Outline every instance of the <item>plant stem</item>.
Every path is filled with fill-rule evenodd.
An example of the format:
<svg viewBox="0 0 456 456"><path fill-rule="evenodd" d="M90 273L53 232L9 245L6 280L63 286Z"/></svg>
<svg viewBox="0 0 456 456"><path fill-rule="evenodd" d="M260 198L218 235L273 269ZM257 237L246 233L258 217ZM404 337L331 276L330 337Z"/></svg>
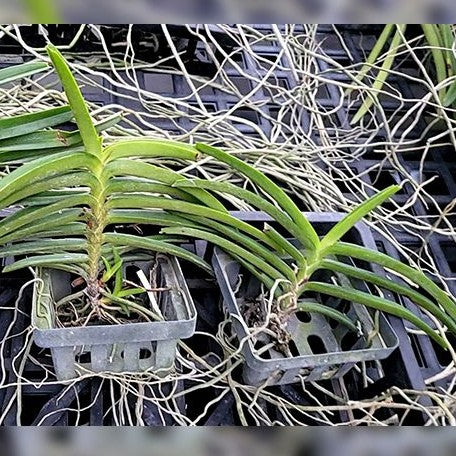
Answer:
<svg viewBox="0 0 456 456"><path fill-rule="evenodd" d="M88 215L86 237L87 237L88 267L87 291L91 305L97 310L99 307L99 300L101 291L98 278L100 272L99 268L102 254L103 239L103 235L108 219L106 191L108 179L103 172L105 157L103 159L93 170L95 182L91 189L93 198ZM102 150L103 155L106 150Z"/></svg>
<svg viewBox="0 0 456 456"><path fill-rule="evenodd" d="M106 200L109 172L106 172L106 163L109 157L109 150L102 148L102 139L98 134L80 89L68 65L58 49L52 45L47 45L47 51L58 74L72 110L85 148L85 167L88 173L93 176L93 180L90 184L92 198L89 205L89 210L87 215L86 230L88 261L88 268L87 291L90 303L99 314L99 298L101 290L98 280L103 241L103 234L108 218Z"/></svg>

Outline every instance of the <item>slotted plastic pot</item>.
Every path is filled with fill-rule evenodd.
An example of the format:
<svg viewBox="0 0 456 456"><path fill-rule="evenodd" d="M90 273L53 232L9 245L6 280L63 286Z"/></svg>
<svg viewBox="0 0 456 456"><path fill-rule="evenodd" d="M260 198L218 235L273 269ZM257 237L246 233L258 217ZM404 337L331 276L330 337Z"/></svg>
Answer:
<svg viewBox="0 0 456 456"><path fill-rule="evenodd" d="M155 261L133 263L148 276L156 261L158 272L158 287L170 289L162 293L159 302L160 309L165 320L161 321L130 323L114 325L98 325L78 327L55 327L55 302L71 293L70 273L42 268L38 270L38 277L43 280L36 282L33 297L32 321L34 328L34 343L40 347L50 349L57 379L65 380L77 377L82 373L93 372L125 372L138 373L152 370L158 374L165 374L173 367L178 341L192 336L195 330L196 320L196 310L178 261L175 257L157 255ZM123 265L125 270L130 264Z"/></svg>
<svg viewBox="0 0 456 456"><path fill-rule="evenodd" d="M243 374L244 381L251 385L260 385L267 381L267 385L288 384L300 381L313 381L339 378L348 372L356 363L386 359L398 347L398 338L384 315L380 314L376 324L373 314L364 306L333 298L324 302L345 313L354 322L358 322L361 330L358 335L341 324L337 324L319 314L293 314L287 322L287 330L290 334L297 356L287 357L273 348L265 349L271 341L268 336L261 335L254 340L244 318L243 308L259 295L260 289L259 281L246 271L242 269L241 265L222 250L215 248L212 259L215 274L222 293L224 305L232 318L233 329L242 345L242 353L245 360ZM324 235L344 214L330 213L306 213L319 235ZM365 223L358 223L348 234L348 241L373 249L377 249L370 230ZM260 212L237 212L233 214L244 220L261 223L272 220L267 215ZM368 291L365 283L352 280L351 285L364 291ZM383 274L382 269L370 264L370 269L378 274ZM238 285L240 271L243 277L240 289L236 291Z"/></svg>

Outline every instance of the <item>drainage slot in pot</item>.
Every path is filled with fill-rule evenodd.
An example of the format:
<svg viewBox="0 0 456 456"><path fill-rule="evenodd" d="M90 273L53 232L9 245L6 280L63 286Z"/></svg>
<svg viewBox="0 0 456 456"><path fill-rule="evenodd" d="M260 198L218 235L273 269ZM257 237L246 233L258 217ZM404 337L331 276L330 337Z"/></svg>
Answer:
<svg viewBox="0 0 456 456"><path fill-rule="evenodd" d="M319 336L315 335L310 335L307 339L308 343L313 354L323 354L327 352L325 345L323 341Z"/></svg>
<svg viewBox="0 0 456 456"><path fill-rule="evenodd" d="M296 317L297 315L298 320L303 323L310 323L312 319L312 316L310 312L297 312Z"/></svg>
<svg viewBox="0 0 456 456"><path fill-rule="evenodd" d="M78 353L75 355L75 359L76 363L83 365L86 364L91 364L92 360L91 359L91 352L89 351L85 351Z"/></svg>
<svg viewBox="0 0 456 456"><path fill-rule="evenodd" d="M297 346L294 340L292 339L288 341L288 347L290 351L291 355L297 357L301 355L300 351L299 351Z"/></svg>
<svg viewBox="0 0 456 456"><path fill-rule="evenodd" d="M150 346L144 346L137 348L134 346L137 344L128 344L127 346L130 351L134 349L135 353L134 352L134 357L140 360L148 360L154 357L155 352L156 348L156 341L155 343L149 344L148 345ZM121 359L125 359L125 350L120 351L120 357ZM131 353L129 353L130 357Z"/></svg>
<svg viewBox="0 0 456 456"><path fill-rule="evenodd" d="M359 337L356 333L352 332L347 332L343 337L341 341L341 347L343 351L347 351L351 349L358 341L359 343Z"/></svg>
<svg viewBox="0 0 456 456"><path fill-rule="evenodd" d="M149 349L145 348L141 348L139 354L139 359L150 359L152 356L152 351Z"/></svg>

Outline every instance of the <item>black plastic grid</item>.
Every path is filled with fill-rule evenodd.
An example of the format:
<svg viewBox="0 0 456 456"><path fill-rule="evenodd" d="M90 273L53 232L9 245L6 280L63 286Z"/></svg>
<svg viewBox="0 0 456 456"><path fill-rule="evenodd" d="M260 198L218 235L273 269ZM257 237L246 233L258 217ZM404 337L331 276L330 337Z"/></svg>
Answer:
<svg viewBox="0 0 456 456"><path fill-rule="evenodd" d="M412 325L391 319L401 340L401 349L403 356L407 361L406 366L414 371L416 383L424 388L424 379L432 377L443 370L451 361L446 353L426 336L409 335L405 333L404 328ZM456 177L454 164L448 163L441 159L435 159L433 154L425 167L425 175L423 181L436 176L435 184L426 186L428 192L437 203L441 209L449 205L456 197ZM425 246L428 253L431 257L451 293L456 296L456 243L447 236L434 233L426 238ZM371 185L379 191L389 185L399 183L403 180L397 171L392 169L388 164L383 164L381 172L367 170L378 167L378 161L362 159L350 164L351 166L367 185ZM410 249L418 254L424 247L422 240L396 226L392 232L397 241L403 246ZM423 217L436 224L438 220L436 208L428 200L426 205L418 199L409 210L417 217ZM379 248L391 256L402 260L404 259L394 246L382 236L374 232ZM412 189L409 184L405 184L402 189L394 198L395 202L399 204L407 202L412 194ZM402 164L410 174L417 174L420 166L419 162L402 159ZM410 310L424 318L432 326L434 325L410 300L404 300L403 304ZM449 384L451 377L438 382L434 386L443 388ZM346 181L336 181L342 192L348 192ZM454 227L455 213L453 209L452 214L447 217L450 223ZM391 203L386 203L382 206L389 210L394 208ZM410 343L414 353L410 354Z"/></svg>
<svg viewBox="0 0 456 456"><path fill-rule="evenodd" d="M83 379L70 387L48 382L44 370L32 362L27 360L22 375L30 381L23 384L21 388L21 425L90 425L95 426L116 424L110 410L110 382L96 377ZM202 279L196 270L190 265L183 264L185 274L200 317L197 323L197 330L214 334L223 316L220 297L218 289L213 279ZM24 331L30 323L26 315L30 313L30 292L25 294L18 307L24 312L17 320L12 333L11 343L7 346L5 364L8 375L7 383L13 385L1 390L0 414L5 414L4 425L16 425L18 416L17 403L13 398L17 391L15 384L18 379L11 367L14 358L25 343ZM229 393L220 401L210 408L202 425L227 425L240 424L233 394ZM202 413L208 402L216 397L217 392L209 388L178 399L179 410L192 420ZM152 426L176 424L171 416L159 412L157 406L144 400L141 418L146 425ZM277 395L303 405L313 404L299 386L290 385L270 388ZM198 354L214 353L222 360L223 354L218 346L210 339L196 336L184 342ZM12 306L21 282L17 281L4 285L5 292L0 301L5 307ZM33 346L31 354L34 359L45 365L49 365L50 359L47 350L41 350ZM336 405L335 400L309 385L308 390L324 404ZM340 395L344 387L339 381L327 382L323 385L330 391ZM173 387L174 392L198 385L190 380ZM273 408L265 406L265 411L271 419L281 418ZM318 413L308 413L308 424L318 424ZM171 393L171 385L162 385L160 394ZM130 395L128 400L131 410L135 410L135 398ZM233 373L237 381L241 381L241 368ZM0 338L4 333L4 327L11 322L2 318L2 332ZM17 359L13 363L18 370L21 360ZM184 246L195 250L194 244ZM345 420L341 414L340 421ZM78 413L78 408L84 411Z"/></svg>
<svg viewBox="0 0 456 456"><path fill-rule="evenodd" d="M416 389L425 389L424 379L441 371L446 360L445 355L424 336L407 335L403 321L390 318L401 340L401 349L382 364L382 372L372 365L369 372L378 380L367 388L362 387L356 373L352 372L344 378L343 384L335 382L330 387L336 392L348 388L353 399L368 398L393 385ZM56 385L46 385L38 389L25 385L23 391L24 401L35 414L29 413L25 420L37 425L49 411L58 411L45 420L45 424L71 424L76 418L64 408L74 403L76 392L89 404L93 402L89 414L82 419L93 425L111 423L109 415L105 416L104 387L97 378L79 383L76 390L68 390L62 398L63 387ZM426 178L434 174L439 175L440 182L429 186L429 191L443 208L456 196L456 156L451 150L433 149L425 170ZM189 96L190 90L182 76L158 72L148 72L138 71L140 85L150 91L173 97ZM449 278L448 286L456 294L456 247L446 238L434 234L429 240L429 248L443 275ZM259 116L253 111L240 108L234 115L260 124L265 133L271 132L272 125L267 119L267 115L276 116L282 105L274 92L269 89L257 92L251 100L257 101L265 115ZM340 29L346 44L355 62L361 62L381 30L380 26L367 29L344 27ZM182 28L174 28L173 38L187 40L188 62L192 71L211 77L215 69L200 43L189 40L187 31ZM208 310L214 298L215 288L209 286L197 299L199 323L206 330L215 330L220 316L215 312ZM207 110L221 111L229 109L239 101L239 97L210 89L204 89L198 93ZM340 44L339 38L331 27L323 26L318 31L325 52L340 63L347 64L347 54ZM227 395L211 412L206 424L232 424L236 422L233 395ZM142 109L141 105L121 97L113 97L105 91L91 87L84 90L89 100L95 103L118 103L133 109ZM236 62L247 71L264 76L265 70L260 70L242 49L232 48L233 44L227 38L224 43L228 52L234 52ZM386 167L380 176L373 172L364 176L365 182L379 189L393 182L399 182L402 178ZM322 87L319 92L321 105L330 108L338 105L339 92L330 84ZM241 96L251 90L251 81L240 76L235 67L226 71ZM281 49L277 42L269 41L254 46L254 50L268 59L275 59ZM192 122L186 118L178 118L175 123L158 118L156 123L161 128L175 131L177 129L188 131ZM378 164L374 155L367 150L362 159L349 164L359 172ZM296 83L289 71L275 71L272 77L279 86L294 87ZM12 44L0 48L0 59L4 56L8 65L24 52ZM348 117L345 105L332 121L337 128L348 128ZM280 393L301 403L307 403L296 387L284 387ZM150 407L145 407L144 418L146 424L159 424L157 413ZM389 82L398 84L398 88L405 96L412 97L414 88L392 77ZM419 201L412 207L417 216L432 216L432 210ZM419 163L411 157L403 156L402 163L410 171L416 173L419 169ZM0 390L0 401L4 411L14 393L13 389ZM412 246L417 243L416 238L403 232L397 232L396 236L401 242ZM379 246L393 256L399 257L394 247L383 239L378 238ZM9 344L10 358L22 346L20 338L16 338ZM344 78L339 74L333 73L326 63L320 61L320 70L335 78ZM254 135L253 130L242 121L235 126L246 135ZM14 406L8 411L5 424L14 424L16 411ZM406 201L410 190L405 185L403 193L397 196L397 202ZM26 370L32 377L41 373L32 365L27 365ZM143 57L155 62L159 53L144 53ZM116 28L112 33L112 41L126 31ZM384 99L384 109L396 109L395 104ZM7 317L3 316L0 322L0 335L7 323ZM303 116L303 128L310 129L308 117ZM160 30L147 28L140 33L156 33ZM271 29L266 25L258 29L270 34ZM405 302L412 310L417 311L413 304ZM14 381L14 373L10 370L10 381ZM318 142L318 136L311 131L312 137ZM342 192L346 183L340 182ZM445 386L444 381L435 386ZM7 286L4 297L10 291ZM429 404L429 400L423 400L423 404ZM82 49L88 52L96 49ZM189 398L191 403L198 400ZM66 30L70 36L74 32ZM193 290L198 289L195 282Z"/></svg>
<svg viewBox="0 0 456 456"><path fill-rule="evenodd" d="M442 227L444 222L439 220L437 214L450 205L456 199L456 155L453 148L440 146L430 150L425 160L423 170L420 166L421 154L417 153L404 153L399 158L401 164L417 183L422 183L433 177L433 182L426 184L425 189L437 204L438 208L427 198L424 202L418 199L410 209L412 213ZM402 324L397 322L395 328L403 339L401 346L407 367L412 369L416 378L416 382L424 387L424 379L431 377L439 372L452 360L426 336L407 335L401 328ZM426 239L426 247L441 275L446 278L446 284L451 293L456 296L456 244L451 238L434 233ZM365 183L379 190L389 185L402 182L403 177L387 163L382 163L381 173L377 171L379 166L378 155L366 149L359 160L353 160L349 166L356 170L358 175L362 175ZM361 29L357 27L338 27L353 60L350 64L362 62L381 31L382 25L376 28ZM329 44L325 50L334 60L347 64L347 52L341 45L339 39L331 27L321 27L321 37ZM423 96L423 88L417 85L406 83L392 74L388 79L389 83L397 88L405 98L418 98ZM394 235L401 245L417 250L423 247L423 241L403 230L395 229ZM391 256L401 258L398 252L388 241L377 235L379 245ZM412 190L408 183L395 197L396 203L404 203L409 200ZM417 138L426 125L426 116L425 115L408 135L409 138ZM330 98L324 101L326 106L335 107L338 103L338 92L329 90ZM405 61L401 67L401 71L410 74L417 74L416 64ZM338 113L337 127L346 128L349 117L345 111ZM397 103L382 99L382 105L385 110L397 110ZM454 227L456 223L456 212L454 208L447 217L450 225ZM424 316L413 303L403 302L411 310ZM450 381L451 377L434 384L438 387L446 387ZM341 181L337 183L343 193L347 192L346 182ZM338 74L333 77L349 82L347 77ZM398 112L399 117L407 108L406 104ZM408 341L410 340L414 355L410 353ZM361 103L356 103L352 106L357 109ZM383 137L374 138L382 143ZM417 374L417 366L421 374L421 379ZM322 64L322 69L327 69L327 65Z"/></svg>

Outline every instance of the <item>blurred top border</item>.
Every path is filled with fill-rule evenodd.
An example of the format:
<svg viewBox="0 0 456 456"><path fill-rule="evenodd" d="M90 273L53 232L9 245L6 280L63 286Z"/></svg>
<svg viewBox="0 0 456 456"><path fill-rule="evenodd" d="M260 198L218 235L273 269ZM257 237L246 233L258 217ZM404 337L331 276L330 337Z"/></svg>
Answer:
<svg viewBox="0 0 456 456"><path fill-rule="evenodd" d="M415 23L436 22L451 23L456 22L456 11L453 0L354 0L166 0L15 0L0 0L2 23L142 23L235 23L239 22L258 23L361 23L365 24L382 23Z"/></svg>

